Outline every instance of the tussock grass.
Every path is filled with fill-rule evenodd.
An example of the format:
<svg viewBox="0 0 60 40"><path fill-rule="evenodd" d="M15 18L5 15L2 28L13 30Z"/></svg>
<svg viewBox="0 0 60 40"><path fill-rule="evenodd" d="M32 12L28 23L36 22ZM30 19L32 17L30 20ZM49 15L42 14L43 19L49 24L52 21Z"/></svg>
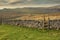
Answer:
<svg viewBox="0 0 60 40"><path fill-rule="evenodd" d="M22 27L11 25L0 25L0 40L60 40L60 30L56 31L58 30L41 30L33 28Z"/></svg>

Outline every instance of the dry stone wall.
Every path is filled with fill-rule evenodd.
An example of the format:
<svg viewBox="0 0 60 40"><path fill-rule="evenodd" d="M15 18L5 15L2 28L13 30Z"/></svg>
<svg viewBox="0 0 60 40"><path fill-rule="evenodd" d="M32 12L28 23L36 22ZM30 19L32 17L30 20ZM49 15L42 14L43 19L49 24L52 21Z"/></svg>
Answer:
<svg viewBox="0 0 60 40"><path fill-rule="evenodd" d="M47 20L49 21L41 20L40 21L34 20L6 20L2 22L5 24L7 24L20 26L29 27L42 29L54 29L59 30L60 28L60 20Z"/></svg>

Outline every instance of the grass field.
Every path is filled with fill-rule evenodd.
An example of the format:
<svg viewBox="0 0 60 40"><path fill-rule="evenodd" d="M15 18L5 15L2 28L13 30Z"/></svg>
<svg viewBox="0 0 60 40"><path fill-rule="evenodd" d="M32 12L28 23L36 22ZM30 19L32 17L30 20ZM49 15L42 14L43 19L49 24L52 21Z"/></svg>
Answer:
<svg viewBox="0 0 60 40"><path fill-rule="evenodd" d="M60 40L60 30L56 31L58 30L41 30L30 28L21 27L17 26L7 25L0 25L0 40Z"/></svg>

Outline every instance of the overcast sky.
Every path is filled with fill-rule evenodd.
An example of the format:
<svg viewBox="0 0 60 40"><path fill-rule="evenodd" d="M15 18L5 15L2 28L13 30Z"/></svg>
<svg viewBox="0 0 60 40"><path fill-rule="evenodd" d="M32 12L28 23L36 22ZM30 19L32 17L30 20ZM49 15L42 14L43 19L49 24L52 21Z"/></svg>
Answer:
<svg viewBox="0 0 60 40"><path fill-rule="evenodd" d="M29 6L36 7L48 7L56 5L59 5L60 4L60 0L0 0L0 8L4 8L5 6L7 8L12 7L10 8L18 7L22 7L26 6L31 7Z"/></svg>

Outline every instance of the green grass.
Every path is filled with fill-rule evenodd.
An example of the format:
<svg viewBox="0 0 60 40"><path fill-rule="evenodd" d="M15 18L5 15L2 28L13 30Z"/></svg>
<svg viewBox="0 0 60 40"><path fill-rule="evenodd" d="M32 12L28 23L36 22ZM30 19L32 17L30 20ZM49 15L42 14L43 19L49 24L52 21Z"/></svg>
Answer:
<svg viewBox="0 0 60 40"><path fill-rule="evenodd" d="M58 30L42 30L30 28L22 27L9 25L0 25L0 40L60 40L60 30L56 31Z"/></svg>

